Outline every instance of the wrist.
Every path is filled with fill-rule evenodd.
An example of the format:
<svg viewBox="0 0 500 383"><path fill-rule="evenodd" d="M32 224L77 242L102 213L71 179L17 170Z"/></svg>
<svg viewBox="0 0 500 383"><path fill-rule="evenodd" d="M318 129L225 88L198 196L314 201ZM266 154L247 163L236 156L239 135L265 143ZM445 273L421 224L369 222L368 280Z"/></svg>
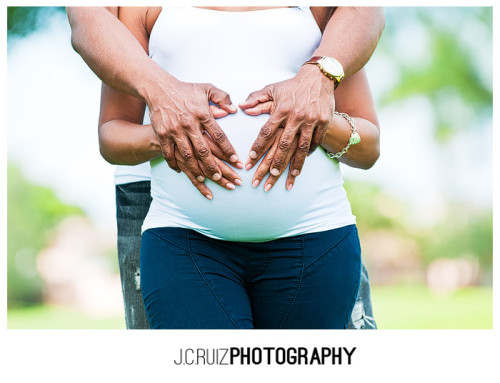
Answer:
<svg viewBox="0 0 500 383"><path fill-rule="evenodd" d="M148 74L146 77L140 79L137 89L138 96L146 103L151 111L151 107L159 103L163 103L170 92L168 91L176 86L175 85L178 81L176 78L164 71L161 67L157 66L154 70L143 72Z"/></svg>
<svg viewBox="0 0 500 383"><path fill-rule="evenodd" d="M324 75L321 71L316 65L312 65L308 64L309 65L303 65L298 72L296 76L303 79L307 78L311 81L316 83L320 83L322 87L329 90L333 95L335 84L335 82Z"/></svg>
<svg viewBox="0 0 500 383"><path fill-rule="evenodd" d="M338 152L344 147L350 136L351 131L348 122L343 118L337 114L333 114L332 118L329 124L323 141L321 146L329 152Z"/></svg>
<svg viewBox="0 0 500 383"><path fill-rule="evenodd" d="M309 60L304 63L303 66L317 66L317 67L323 75L334 82L334 88L336 88L344 78L344 73L343 68L340 62L333 57L323 56L312 56Z"/></svg>
<svg viewBox="0 0 500 383"><path fill-rule="evenodd" d="M327 154L330 158L334 158L338 159L348 152L349 148L353 145L357 145L361 140L356 128L354 120L348 115L344 113L335 112L326 133L322 146L327 150Z"/></svg>

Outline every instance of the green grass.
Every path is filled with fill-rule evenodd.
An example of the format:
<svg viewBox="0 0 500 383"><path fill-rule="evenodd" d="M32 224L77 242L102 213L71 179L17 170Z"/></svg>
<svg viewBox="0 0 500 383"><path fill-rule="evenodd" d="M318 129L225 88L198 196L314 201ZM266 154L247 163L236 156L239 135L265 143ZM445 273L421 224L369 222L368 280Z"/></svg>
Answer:
<svg viewBox="0 0 500 383"><path fill-rule="evenodd" d="M433 293L424 286L389 286L385 287L372 287L372 302L374 309L374 314L378 328L383 329L492 329L493 317L493 292L492 287L478 287L462 289L448 295L441 295Z"/></svg>
<svg viewBox="0 0 500 383"><path fill-rule="evenodd" d="M7 319L9 329L125 329L125 321L123 317L110 318L104 319L90 317L76 310L70 308L55 306L37 306L33 307L10 309L8 310Z"/></svg>
<svg viewBox="0 0 500 383"><path fill-rule="evenodd" d="M492 329L493 313L493 293L491 287L480 287L463 289L449 295L435 295L424 286L397 286L379 287L373 286L372 291L372 301L374 309L375 318L380 329ZM105 319L98 319L87 316L77 311L68 308L51 306L37 306L28 308L8 309L8 329L125 329L124 317Z"/></svg>

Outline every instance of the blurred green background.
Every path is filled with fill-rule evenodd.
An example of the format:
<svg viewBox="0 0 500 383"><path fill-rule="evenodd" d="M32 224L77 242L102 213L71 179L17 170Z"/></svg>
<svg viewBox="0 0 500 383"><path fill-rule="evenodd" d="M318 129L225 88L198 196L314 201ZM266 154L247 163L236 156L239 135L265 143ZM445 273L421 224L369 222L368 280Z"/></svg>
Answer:
<svg viewBox="0 0 500 383"><path fill-rule="evenodd" d="M373 169L365 173L345 169L346 187L354 213L357 217L364 258L372 283L372 302L378 327L382 329L473 329L492 328L493 305L492 280L493 225L491 179L492 97L492 7L455 7L439 8L397 7L386 9L386 28L368 69L382 127L382 157ZM116 256L114 231L105 231L78 201L67 201L50 181L30 176L9 143L8 188L8 257L8 328L125 328ZM395 146L391 138L403 133L396 145L411 147L414 142L401 125L394 111L412 109L416 105L423 105L404 118L411 122L425 114L426 128L430 133L419 151L422 161L431 157L431 164L420 163L422 167L443 166L441 196L427 205L419 205L419 197L406 198L408 183L397 175L412 173L414 164L405 165L400 153L391 154ZM24 41L46 30L53 19L61 20L65 17L64 8L8 7L8 54ZM69 29L66 25L67 44L64 48L72 56ZM415 173L424 187L433 181ZM14 128L9 124L9 142ZM482 176L475 178L475 174L480 167ZM463 165L463 161L471 162L474 166ZM441 163L432 163L438 157Z"/></svg>

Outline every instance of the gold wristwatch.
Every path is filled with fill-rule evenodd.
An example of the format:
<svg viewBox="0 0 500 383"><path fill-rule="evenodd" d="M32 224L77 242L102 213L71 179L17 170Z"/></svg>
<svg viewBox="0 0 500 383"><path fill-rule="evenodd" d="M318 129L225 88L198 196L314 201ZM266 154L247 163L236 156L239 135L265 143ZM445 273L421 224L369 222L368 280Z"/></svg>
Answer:
<svg viewBox="0 0 500 383"><path fill-rule="evenodd" d="M323 56L314 56L302 65L308 64L312 64L317 65L324 74L329 78L333 80L335 84L334 87L335 89L344 78L344 73L343 68L339 61L331 57Z"/></svg>

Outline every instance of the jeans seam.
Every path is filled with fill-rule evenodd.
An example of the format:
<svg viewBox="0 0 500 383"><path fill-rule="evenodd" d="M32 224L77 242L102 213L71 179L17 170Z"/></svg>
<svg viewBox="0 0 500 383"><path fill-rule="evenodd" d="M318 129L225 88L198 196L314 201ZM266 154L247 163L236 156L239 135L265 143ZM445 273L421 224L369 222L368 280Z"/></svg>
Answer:
<svg viewBox="0 0 500 383"><path fill-rule="evenodd" d="M235 328L235 329L239 329L235 322L229 313L226 309L218 296L215 292L210 284L200 269L196 261L193 256L191 249L189 232L186 233L187 239L187 250L191 259L197 270L199 274L202 278L216 299L222 309L226 314L229 319Z"/></svg>
<svg viewBox="0 0 500 383"><path fill-rule="evenodd" d="M187 248L183 248L179 246L171 241L157 234L156 234L154 229L161 229L159 228L155 228L153 229L149 229L144 232L146 233L147 231L149 235L153 235L154 236L162 241L168 242L170 245L178 249L183 251L187 251L189 249Z"/></svg>
<svg viewBox="0 0 500 383"><path fill-rule="evenodd" d="M310 264L306 267L305 266L305 271L306 271L322 258L324 255L331 251L331 249L332 249L338 245L345 239L347 235L351 233L352 230L354 230L354 226L350 226L352 227L348 230L331 246L320 255Z"/></svg>
<svg viewBox="0 0 500 383"><path fill-rule="evenodd" d="M301 238L302 246L302 264L300 277L296 289L295 294L286 313L284 318L281 323L278 329L282 329L286 322L293 308L296 301L297 296L298 296L302 281L305 270L304 264L305 254L304 237L302 234Z"/></svg>

